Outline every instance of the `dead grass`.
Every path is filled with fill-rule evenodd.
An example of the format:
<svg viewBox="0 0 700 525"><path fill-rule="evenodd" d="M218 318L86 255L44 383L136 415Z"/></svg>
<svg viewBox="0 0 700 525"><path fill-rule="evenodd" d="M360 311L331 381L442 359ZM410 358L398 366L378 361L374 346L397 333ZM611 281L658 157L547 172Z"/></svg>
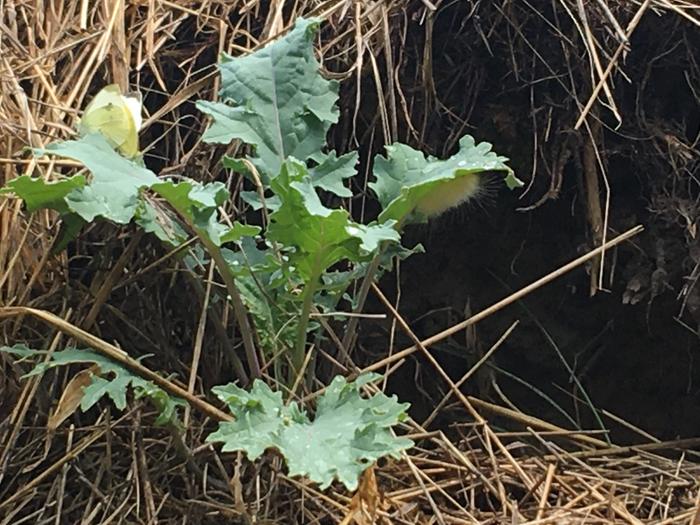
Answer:
<svg viewBox="0 0 700 525"><path fill-rule="evenodd" d="M561 429L528 415L464 395L433 359L435 376L462 407L466 423L453 426L449 436L411 421L404 428L419 444L401 461L379 465L355 498L335 488L323 493L303 481L287 478L274 454L254 464L201 443L218 414L198 393L231 378L225 371L236 367L235 342L224 309L216 312L194 389L172 381L192 398L194 409L185 435L152 426L153 415L138 401L123 415L109 409L74 416L53 434L46 432L47 416L75 371L62 371L41 379L19 380L26 367L0 356L4 371L0 385L0 523L351 523L565 523L700 523L697 440L661 443L641 434L639 447L616 447L596 433ZM149 164L165 173L183 173L202 180L229 178L217 165L222 152L199 143L205 123L193 107L194 98L212 98L218 87L214 68L219 51L239 54L252 50L284 31L297 15L314 15L325 19L319 51L328 74L348 81L341 102L345 124L333 132L340 148L355 143L370 151L399 138L437 150L432 123L437 114L452 121L445 150L469 129L470 105L483 88L476 63L455 64L454 78L472 78L462 86L465 112L457 116L437 89L432 50L435 9L448 9L451 2L352 2L348 0L247 2L142 0L56 1L5 1L0 17L0 184L24 173L51 179L61 166L31 157L23 150L70 136L80 109L94 91L111 82L143 92L147 116L141 138ZM20 202L2 198L0 205L0 294L2 342L24 341L35 347L58 349L71 340L102 347L120 346L133 356L153 353L152 368L188 378L201 306L210 294L197 280L178 280L169 255L148 239L105 225L91 227L69 253L49 254L59 228L52 213L23 214ZM612 1L559 0L550 6L559 17L553 26L548 47L561 47L562 62L551 65L521 28L538 13L529 3L494 2L476 24L478 1L458 31L473 31L477 39L506 42L512 50L512 75L526 75L529 60L542 61L561 85L569 120L544 105L532 106L535 161L558 155L544 170L533 168L528 192L545 189L530 202L533 207L559 194L563 164L578 143L555 131L580 129L587 209L592 249L608 241L610 206L607 176L600 150L600 127L626 118L616 95L616 84L625 81L624 61L636 52L629 40L644 16L672 16L687 27L700 26L698 6L685 0ZM698 148L666 128L664 158L690 169ZM418 340L410 352L368 366L395 371L412 352L431 353ZM606 263L599 249L591 276L591 294L601 287ZM408 28L423 32L420 64L412 62ZM12 307L29 307L54 314L61 322L47 322ZM387 309L410 336L410 328L387 301Z"/></svg>

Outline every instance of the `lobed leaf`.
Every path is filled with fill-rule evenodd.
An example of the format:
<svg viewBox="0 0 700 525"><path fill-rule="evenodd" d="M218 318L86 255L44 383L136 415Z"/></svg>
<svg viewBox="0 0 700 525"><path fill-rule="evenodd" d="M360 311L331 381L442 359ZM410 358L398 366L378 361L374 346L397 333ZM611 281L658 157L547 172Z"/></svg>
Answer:
<svg viewBox="0 0 700 525"><path fill-rule="evenodd" d="M109 397L119 410L124 410L126 406L126 394L128 387L132 387L138 397L147 396L154 402L160 413L156 421L159 425L174 420L178 408L184 406L185 402L181 399L172 397L153 383L134 374L130 370L102 355L87 349L68 348L61 351L53 352L48 361L44 361L36 365L25 377L42 374L48 370L56 367L82 363L91 363L97 366L99 372L92 374L90 383L84 388L80 406L82 411L87 411L105 396ZM11 347L0 346L0 352L5 352L22 358L48 355L47 351L31 349L22 344Z"/></svg>
<svg viewBox="0 0 700 525"><path fill-rule="evenodd" d="M320 75L312 44L319 26L318 22L300 18L288 34L251 54L236 58L223 54L219 68L222 79L221 98L227 103L199 101L196 107L213 118L212 126L204 133L204 141L227 144L234 140L240 140L255 147L255 155L251 160L268 181L277 175L283 162L291 156L304 161L318 154L325 145L326 134L331 124L338 120L336 104L339 83L325 79Z"/></svg>
<svg viewBox="0 0 700 525"><path fill-rule="evenodd" d="M55 210L61 215L62 222L61 229L53 247L54 252L61 251L77 234L85 223L82 217L71 211L65 198L74 191L83 188L86 183L85 177L81 175L75 175L69 178L56 181L46 181L40 178L33 178L27 175L23 175L9 181L7 185L0 189L0 195L12 193L24 201L27 209L30 213L40 209L50 209Z"/></svg>
<svg viewBox="0 0 700 525"><path fill-rule="evenodd" d="M459 142L460 150L450 158L442 160L430 156L426 158L423 153L403 144L386 145L387 157L376 156L374 167L375 180L369 186L374 190L383 209L379 217L380 222L392 219L402 223L424 220L430 215L439 213L473 196L479 189L480 182L478 178L480 173L497 171L506 173L504 179L509 189L522 185L507 165L507 158L499 156L491 150L491 145L487 143L476 144L472 136L466 135Z"/></svg>
<svg viewBox="0 0 700 525"><path fill-rule="evenodd" d="M381 241L398 242L400 237L397 231L388 226L365 226L352 221L347 211L340 209L329 209L322 204L313 186L306 165L291 158L283 165L279 175L272 183L272 189L280 200L280 207L270 215L270 223L267 233L268 238L294 250L289 253L290 262L299 272L303 279L307 281L342 260L357 262L365 259L376 251Z"/></svg>
<svg viewBox="0 0 700 525"><path fill-rule="evenodd" d="M330 192L340 197L349 198L353 196L352 192L344 186L343 181L356 175L356 165L358 160L358 156L357 152L353 152L337 157L335 152L331 151L328 155L324 155L318 165L309 169L311 180L313 186Z"/></svg>
<svg viewBox="0 0 700 525"><path fill-rule="evenodd" d="M355 490L361 473L377 460L386 456L399 457L400 452L412 446L411 440L394 436L391 430L393 426L406 418L407 403L398 403L395 396L389 397L380 392L367 399L360 397L360 387L376 377L367 375L349 384L343 377L337 376L319 399L315 417L312 421L294 401L285 406L280 392L274 392L262 381L256 379L250 393L232 384L213 388L214 393L227 405L236 419L232 422L220 423L218 430L207 437L207 442L222 442L224 451L245 451L251 460L257 459L266 449L274 448L284 456L291 476L306 476L326 489L335 478L351 490Z"/></svg>
<svg viewBox="0 0 700 525"><path fill-rule="evenodd" d="M53 209L62 214L69 214L70 210L65 199L70 193L85 186L86 180L83 175L77 175L57 181L46 181L40 178L33 178L27 175L23 175L9 181L7 185L0 189L0 194L13 193L25 202L27 211L32 212L41 209Z"/></svg>
<svg viewBox="0 0 700 525"><path fill-rule="evenodd" d="M209 238L217 247L224 243L237 240L245 236L253 236L260 232L260 228L236 223L230 228L218 222L218 207L224 204L230 195L224 184L218 182L203 184L194 181L188 180L179 183L168 181L162 182L152 185L152 189L159 194L194 227Z"/></svg>
<svg viewBox="0 0 700 525"><path fill-rule="evenodd" d="M85 221L90 222L99 216L120 224L127 224L133 217L138 204L139 190L158 182L156 175L136 161L124 158L116 152L101 134L89 134L77 140L49 144L46 148L34 150L39 155L50 154L73 159L82 163L92 173L92 179L89 184L77 187L63 197L69 211L76 213Z"/></svg>

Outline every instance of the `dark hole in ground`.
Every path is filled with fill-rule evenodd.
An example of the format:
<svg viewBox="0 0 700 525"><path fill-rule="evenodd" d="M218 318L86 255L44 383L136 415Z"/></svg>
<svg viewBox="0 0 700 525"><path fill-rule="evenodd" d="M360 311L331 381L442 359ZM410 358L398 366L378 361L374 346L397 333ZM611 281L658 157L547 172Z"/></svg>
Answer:
<svg viewBox="0 0 700 525"><path fill-rule="evenodd" d="M695 416L700 400L700 376L697 328L698 295L692 284L700 257L694 229L698 217L697 136L700 120L697 61L698 33L668 17L646 17L632 41L633 52L623 66L630 84L616 76L615 98L624 122L618 130L608 111L595 109L604 123L598 145L611 188L609 238L638 223L647 229L638 239L606 254L605 291L589 298L590 267L581 267L477 325L475 333L460 334L433 347L433 352L454 380L458 380L516 319L521 323L492 360L464 390L505 405L504 397L524 412L566 427L600 428L583 394L576 386L562 359L568 363L593 405L663 439L698 436L700 421ZM572 131L580 110L572 100L573 90L584 103L591 91L587 64L576 29L552 11L535 18L525 7L510 16L522 22L515 30L497 8L481 6L473 17L465 3L441 10L433 30L432 72L439 104L428 96L414 93L414 122L423 122L420 138L435 155L453 154L458 131L494 143L496 152L511 157L514 168L527 181L533 170L534 136L537 140L536 182L522 202L504 190L484 202L468 205L425 227L413 228L406 241L423 242L427 252L402 263L400 311L422 339L465 319L465 308L473 314L592 248L589 234L581 158L587 135ZM429 363L418 355L391 378L390 388L413 405L413 414L419 421L428 416L447 389ZM407 49L417 53L402 71L404 79L420 78L425 29L416 26L409 29ZM387 351L389 323L366 325L363 347L375 357ZM641 439L636 432L601 415L616 442ZM556 196L531 211L519 212L514 209L534 203L547 192L553 176L562 178ZM442 412L434 424L443 428L466 418L464 408ZM555 38L546 38L553 25L561 26L573 45L560 47ZM384 278L382 287L395 298L395 274ZM409 345L411 341L397 330L396 350Z"/></svg>
<svg viewBox="0 0 700 525"><path fill-rule="evenodd" d="M485 366L464 391L504 404L490 382L492 377L508 399L524 412L571 429L571 422L519 379L546 394L584 428L597 428L596 422L556 351L568 362L596 408L607 410L662 438L697 436L699 422L691 416L700 401L699 372L694 366L697 337L673 319L679 307L673 292L665 293L649 304L623 305L624 284L620 272L633 260L632 249L627 247L609 255L608 264L617 264L616 277L611 292L588 297L589 276L582 267L535 292L524 299L478 324L474 339L463 332L434 347L435 355L456 382L516 319L521 322L490 362L504 372ZM503 212L470 210L470 215L449 225L449 218L429 229L425 253L403 263L401 270L401 312L422 339L461 321L467 308L474 314L576 256L579 250L566 198L527 216L504 209L505 198L499 205ZM412 364L394 377L390 386L403 398L414 402L414 414L420 420L427 417L446 389L426 360L418 357L419 371ZM443 413L438 423L449 424L465 417L463 408ZM633 434L606 419L618 438L629 439ZM410 346L410 341L401 334L396 347ZM393 276L385 279L384 289L393 289ZM572 395L582 399L575 404Z"/></svg>

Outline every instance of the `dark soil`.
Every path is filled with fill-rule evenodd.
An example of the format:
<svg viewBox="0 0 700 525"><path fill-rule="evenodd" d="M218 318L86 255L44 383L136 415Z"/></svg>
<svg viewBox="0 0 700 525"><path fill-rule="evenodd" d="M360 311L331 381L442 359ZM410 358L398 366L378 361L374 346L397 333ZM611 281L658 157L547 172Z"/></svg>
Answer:
<svg viewBox="0 0 700 525"><path fill-rule="evenodd" d="M619 129L609 111L597 105L592 116L603 122L597 144L610 186L609 238L636 224L644 224L646 232L605 256L604 290L590 297L590 267L575 270L478 325L474 334L460 335L434 348L437 356L456 381L516 318L521 324L467 390L504 404L492 383L520 410L566 427L573 425L552 404L556 404L584 429L600 428L567 367L571 369L597 410L606 410L663 439L699 435L700 421L695 415L700 399L697 272L700 252L695 231L700 194L697 145L700 130L699 33L674 17L649 14L636 31L623 70L632 82L615 75L615 99L623 119ZM588 134L572 130L580 113L571 95L585 103L591 91L588 64L576 29L558 13L543 11L543 18L514 7L505 14L495 6L475 9L460 3L440 11L433 29L432 69L436 95L410 91L412 121L424 146L437 155L452 154L460 131L493 143L496 151L510 157L518 175L529 183L534 173L535 182L522 198L503 190L409 233L408 242L423 242L427 252L402 263L400 310L420 337L427 337L473 314L594 247L588 228L582 156ZM433 371L418 358L394 377L392 386L402 399L413 401L416 418L427 416L445 391L438 392ZM409 84L421 76L424 28L410 25L405 50L416 55L405 59L401 77ZM388 325L368 327L364 348L375 355L386 352ZM616 441L634 441L635 432L601 415ZM446 411L436 424L446 427L464 418L461 407L452 418ZM571 42L569 47L546 35L558 25ZM396 275L384 277L383 287L395 294ZM411 344L409 339L397 332L397 349ZM405 126L400 139L416 142ZM525 211L517 209L539 202L539 206ZM611 53L613 40L602 37Z"/></svg>

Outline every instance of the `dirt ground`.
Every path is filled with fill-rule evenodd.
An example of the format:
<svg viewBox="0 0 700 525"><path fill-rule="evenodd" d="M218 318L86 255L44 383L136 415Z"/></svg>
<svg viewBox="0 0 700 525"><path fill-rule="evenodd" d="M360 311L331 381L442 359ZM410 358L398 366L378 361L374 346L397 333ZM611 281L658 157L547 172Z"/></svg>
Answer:
<svg viewBox="0 0 700 525"><path fill-rule="evenodd" d="M602 290L590 297L591 265L555 281L498 315L479 324L474 335L452 339L442 356L456 378L517 318L521 323L492 361L504 374L492 368L481 387L497 400L504 400L493 389L493 379L513 405L562 424L566 421L554 403L587 428L596 427L590 406L622 416L630 423L663 439L696 436L700 428L695 412L700 398L697 273L700 253L695 229L698 217L700 109L698 68L700 33L670 14L645 17L630 42L635 49L624 62L625 78L615 82L615 99L622 121L619 126L609 110L601 110L598 150L609 192L601 185L601 201L609 195L609 232L620 232L639 222L647 230L629 244L605 255ZM453 139L455 117L439 107L460 108L468 129L510 158L518 175L535 183L519 197L494 188L482 199L413 232L416 243L423 241L427 252L403 263L400 276L402 310L420 335L429 336L486 307L590 249L592 242L586 182L586 136L570 128L579 115L570 94L587 95L572 82L586 83L583 64L571 65L576 56L565 60L558 45L546 39L547 21L534 16L508 21L507 12L466 16L469 8L452 3L435 21L432 70L436 96L424 128L427 143L439 154ZM612 436L623 441L635 435L629 428L612 423ZM431 392L430 372L422 379L423 391ZM479 30L489 27L491 38L479 38ZM426 403L422 394L414 393L417 404ZM395 387L403 396L412 394L400 385ZM580 386L589 394L588 402L581 396Z"/></svg>

